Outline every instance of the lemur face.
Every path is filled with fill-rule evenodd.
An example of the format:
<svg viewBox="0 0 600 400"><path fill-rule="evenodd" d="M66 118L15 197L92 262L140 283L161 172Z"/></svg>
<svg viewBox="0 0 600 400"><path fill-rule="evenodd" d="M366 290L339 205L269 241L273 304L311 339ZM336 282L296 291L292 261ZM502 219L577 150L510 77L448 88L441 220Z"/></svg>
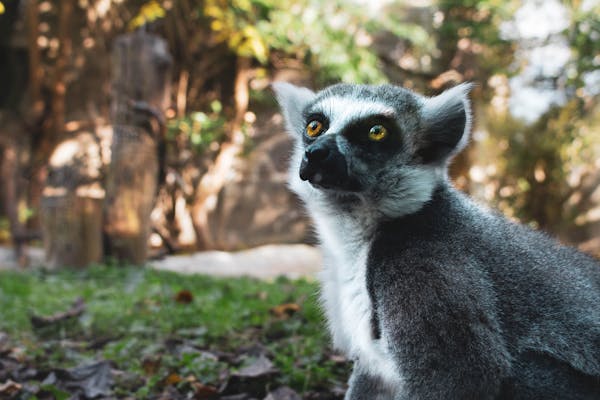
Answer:
<svg viewBox="0 0 600 400"><path fill-rule="evenodd" d="M398 215L398 208L406 208L407 204L427 201L436 181L445 174L446 161L465 144L468 121L466 94L468 87L459 86L435 98L427 99L402 88L389 85L375 86L338 84L317 93L285 83L275 83L274 88L285 117L288 129L297 141L291 168L291 188L301 195L310 193L311 188L333 199L348 198L370 202L387 214Z"/></svg>
<svg viewBox="0 0 600 400"><path fill-rule="evenodd" d="M299 177L316 187L336 191L361 192L372 190L377 180L382 179L390 165L400 166L408 162L407 156L410 148L410 135L406 132L413 132L418 129L418 121L416 117L417 104L407 91L399 91L394 94L403 98L394 104L383 87L352 87L345 85L336 85L320 93L303 110L304 129L301 135L304 151L299 169Z"/></svg>

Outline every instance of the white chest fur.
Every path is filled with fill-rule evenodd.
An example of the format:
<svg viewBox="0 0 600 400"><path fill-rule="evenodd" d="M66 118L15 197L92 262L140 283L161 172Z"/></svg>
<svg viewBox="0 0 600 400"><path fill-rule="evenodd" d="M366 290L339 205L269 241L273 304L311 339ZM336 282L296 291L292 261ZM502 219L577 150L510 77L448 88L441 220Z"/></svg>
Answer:
<svg viewBox="0 0 600 400"><path fill-rule="evenodd" d="M322 243L324 258L324 268L320 276L321 284L321 297L325 310L334 346L360 365L362 369L391 383L397 384L400 379L398 369L386 349L385 332L381 339L374 339L372 333L372 306L366 283L367 259L371 241L364 239L364 232L357 227L355 222L349 219L320 216L315 218ZM352 233L359 232L360 236Z"/></svg>

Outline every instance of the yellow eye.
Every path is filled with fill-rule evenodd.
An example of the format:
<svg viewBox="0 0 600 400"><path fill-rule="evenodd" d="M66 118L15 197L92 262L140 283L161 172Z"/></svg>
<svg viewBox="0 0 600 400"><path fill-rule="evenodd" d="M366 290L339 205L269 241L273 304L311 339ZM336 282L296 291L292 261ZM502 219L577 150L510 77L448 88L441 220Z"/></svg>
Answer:
<svg viewBox="0 0 600 400"><path fill-rule="evenodd" d="M315 137L319 135L323 132L324 128L323 123L317 120L312 120L307 124L306 129L306 134L310 137Z"/></svg>
<svg viewBox="0 0 600 400"><path fill-rule="evenodd" d="M388 133L386 128L381 125L374 125L370 130L368 135L370 140L375 141L380 141L384 139L387 135Z"/></svg>

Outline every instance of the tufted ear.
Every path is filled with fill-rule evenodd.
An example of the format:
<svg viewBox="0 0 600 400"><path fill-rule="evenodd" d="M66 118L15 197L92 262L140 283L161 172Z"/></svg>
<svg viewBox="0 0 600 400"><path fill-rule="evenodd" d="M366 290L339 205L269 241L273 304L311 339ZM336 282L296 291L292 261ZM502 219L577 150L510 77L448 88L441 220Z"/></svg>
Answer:
<svg viewBox="0 0 600 400"><path fill-rule="evenodd" d="M473 86L469 83L464 83L450 89L435 97L426 99L421 110L421 114L424 128L418 142L417 154L424 164L443 163L462 150L467 145L471 126L471 109L468 95Z"/></svg>
<svg viewBox="0 0 600 400"><path fill-rule="evenodd" d="M315 93L306 88L296 86L286 82L274 82L271 86L275 93L278 102L282 111L286 124L287 130L291 133L301 132L304 128L305 120L304 122L303 112L305 108L315 97Z"/></svg>

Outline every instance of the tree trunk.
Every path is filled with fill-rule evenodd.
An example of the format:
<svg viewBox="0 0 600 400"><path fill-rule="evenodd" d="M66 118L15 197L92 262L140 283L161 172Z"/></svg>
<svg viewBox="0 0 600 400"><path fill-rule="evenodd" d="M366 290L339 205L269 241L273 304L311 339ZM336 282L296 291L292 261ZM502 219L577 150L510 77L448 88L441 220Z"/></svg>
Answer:
<svg viewBox="0 0 600 400"><path fill-rule="evenodd" d="M31 240L39 236L28 230L20 217L20 208L28 206L26 195L28 183L23 177L23 170L22 159L27 157L23 154L25 147L23 142L26 134L23 124L16 119L13 114L0 114L0 147L1 151L0 166L0 197L2 197L3 210L9 221L11 238L16 259L20 266L26 266L28 262L26 251L26 244Z"/></svg>
<svg viewBox="0 0 600 400"><path fill-rule="evenodd" d="M113 99L111 107L113 122L113 142L111 148L111 164L106 177L106 193L104 229L107 255L126 263L143 264L147 257L148 247L147 243L151 228L150 215L154 204L158 183L160 160L159 150L163 147L164 121L163 112L168 104L171 60L165 41L155 36L139 32L118 37L115 43L112 60L113 80Z"/></svg>
<svg viewBox="0 0 600 400"><path fill-rule="evenodd" d="M242 149L244 141L242 130L243 120L248 107L249 97L249 86L251 59L244 57L238 57L234 92L235 106L235 116L231 128L231 133L227 141L221 145L220 151L214 163L202 178L197 189L192 210L192 217L197 239L197 246L199 250L214 248L215 244L208 226L208 213L213 210L216 204L218 194L226 182L227 172L231 169L236 157Z"/></svg>
<svg viewBox="0 0 600 400"><path fill-rule="evenodd" d="M35 1L27 1L26 6L27 36L28 46L29 70L29 92L30 98L32 119L37 120L42 114L44 107L44 103L42 99L41 91L43 72L40 61L40 50L37 43L39 32L39 14L38 3Z"/></svg>
<svg viewBox="0 0 600 400"><path fill-rule="evenodd" d="M11 236L14 248L16 258L21 265L25 263L23 244L18 238L23 229L18 217L17 198L17 152L15 144L12 141L5 144L0 165L0 182L3 188L2 192L3 196L2 201L5 208L5 214L9 220Z"/></svg>

